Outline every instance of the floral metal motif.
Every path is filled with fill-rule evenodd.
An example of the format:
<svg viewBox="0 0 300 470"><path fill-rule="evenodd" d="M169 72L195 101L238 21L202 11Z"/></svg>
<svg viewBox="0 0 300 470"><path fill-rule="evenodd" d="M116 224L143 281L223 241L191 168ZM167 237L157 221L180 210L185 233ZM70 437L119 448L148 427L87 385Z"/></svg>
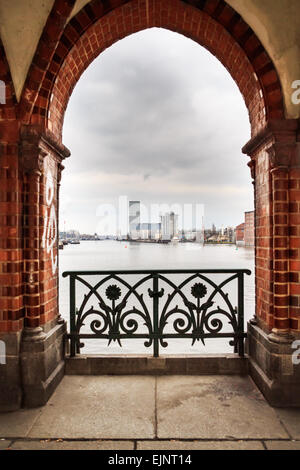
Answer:
<svg viewBox="0 0 300 470"><path fill-rule="evenodd" d="M114 300L118 300L121 295L121 290L118 286L114 285L110 285L106 290L105 293L108 299L112 301Z"/></svg>
<svg viewBox="0 0 300 470"><path fill-rule="evenodd" d="M213 311L207 312L214 304L212 300L216 294L218 289L215 289L213 293L206 302L201 305L200 299L207 295L207 287L201 283L195 283L191 289L191 293L197 300L196 304L192 302L182 292L183 284L176 289L167 301L162 312L160 325L162 331L163 331L169 320L174 314L178 317L173 322L173 329L179 334L185 334L190 332L192 336L192 345L194 345L196 341L202 341L203 345L205 345L206 332L213 334L220 332L223 327L223 322L218 318L213 318L210 325L209 321L213 315L220 314L224 314L229 318L229 322L232 326L235 332L237 328L237 323L234 315L229 315L219 307ZM170 304L173 299L174 295L179 293L187 310L180 308L177 304L175 308L168 310ZM164 341L160 341L163 347L167 347L168 343ZM226 294L225 294L226 301L228 298Z"/></svg>
<svg viewBox="0 0 300 470"><path fill-rule="evenodd" d="M242 303L235 309L223 287L236 280L241 281L241 274L232 274L218 285L200 272L190 275L178 286L163 274L150 272L132 286L126 280L126 273L122 276L114 274L105 275L94 287L82 276L76 275L76 281L81 283L88 288L88 292L84 297L79 308L71 319L71 331L69 336L73 345L73 353L79 352L84 345L80 340L84 338L104 338L108 340L108 345L115 341L122 347L122 339L145 338L144 347L154 346L154 355L158 355L159 344L165 349L168 345L166 339L175 337L182 338L190 338L193 345L200 340L204 346L206 339L221 336L231 339L230 345L234 347L234 351L243 354L243 340L246 336L243 329L243 317L238 316L243 314ZM88 322L90 333L82 332L82 327ZM89 306L92 298L96 298L98 307ZM225 323L231 327L231 332L223 331ZM146 288L148 282L152 282L152 288ZM88 272L93 276L103 273ZM143 297L148 292L147 302ZM239 294L239 303L244 299ZM118 284L109 283L114 279ZM188 286L190 295L186 294ZM204 282L194 282L200 280Z"/></svg>
<svg viewBox="0 0 300 470"><path fill-rule="evenodd" d="M192 295L196 298L200 298L198 299L205 297L205 296L207 293L207 289L205 285L201 283L197 283L192 286L191 291Z"/></svg>

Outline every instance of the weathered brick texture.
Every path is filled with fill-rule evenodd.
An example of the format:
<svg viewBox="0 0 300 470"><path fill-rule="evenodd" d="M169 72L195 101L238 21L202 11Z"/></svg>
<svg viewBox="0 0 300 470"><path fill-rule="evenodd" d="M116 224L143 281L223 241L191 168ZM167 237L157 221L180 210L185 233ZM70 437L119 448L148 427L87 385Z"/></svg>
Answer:
<svg viewBox="0 0 300 470"><path fill-rule="evenodd" d="M299 186L300 182L300 157L299 122L291 120L269 121L266 128L244 147L244 152L251 156L253 170L252 174L255 181L256 235L256 315L264 329L285 332L300 330L299 311L300 304L299 299L300 286L299 282L300 254L299 208L300 200Z"/></svg>
<svg viewBox="0 0 300 470"><path fill-rule="evenodd" d="M74 87L85 69L101 52L115 42L135 32L152 27L162 27L182 34L194 40L214 54L227 68L238 85L248 107L253 135L265 125L267 118L283 117L282 96L279 79L270 59L252 30L225 2L219 1L215 2L207 1L204 8L196 7L195 2L184 2L177 0L134 0L129 2L115 2L120 7L106 13L107 9L99 7L99 2L92 2L75 17L66 28L57 47L45 79L42 84L32 118L36 122L43 122L48 119L49 129L61 136L63 119L67 104Z"/></svg>
<svg viewBox="0 0 300 470"><path fill-rule="evenodd" d="M251 157L250 166L255 185L256 281L256 313L264 329L293 330L300 331L300 217L299 122L284 120L284 104L279 77L273 63L254 32L224 0L92 0L67 23L74 4L74 0L55 0L51 13L45 26L25 83L20 103L16 102L8 66L3 48L0 43L0 78L6 82L7 103L0 108L0 332L21 330L24 325L34 327L50 322L58 316L57 236L58 192L62 159L69 155L61 143L64 114L71 94L82 73L99 54L115 42L133 33L147 28L160 27L183 34L206 48L222 62L238 85L248 108L253 140L244 149Z"/></svg>

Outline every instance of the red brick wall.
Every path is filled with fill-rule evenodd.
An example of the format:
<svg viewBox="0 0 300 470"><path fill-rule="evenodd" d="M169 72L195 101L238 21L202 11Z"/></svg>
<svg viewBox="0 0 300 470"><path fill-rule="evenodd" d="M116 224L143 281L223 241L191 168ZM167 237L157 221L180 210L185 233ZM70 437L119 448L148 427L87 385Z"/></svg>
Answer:
<svg viewBox="0 0 300 470"><path fill-rule="evenodd" d="M221 2L206 2L205 12L178 0L149 0L148 9L146 0L133 0L97 20L97 9L90 8L88 16L82 12L66 29L49 69L50 75L56 78L52 82L48 81L43 84L45 97L51 95L51 101L48 110L48 126L56 135L61 135L62 129L62 120L69 99L74 87L85 69L102 51L118 40L132 33L151 27L163 27L180 33L196 41L218 57L229 71L241 90L248 108L253 135L266 124L266 114L282 117L280 86L277 75L270 65L270 61L265 52L260 55L261 46L254 34L241 19L233 20L235 12L230 8ZM222 5L218 19L212 18L210 13L215 11L217 4ZM269 97L270 101L269 110L265 109L264 96ZM87 30L83 32L91 16L95 21ZM253 56L253 65L248 58L248 55ZM59 65L59 74L55 73ZM44 108L43 113L47 112Z"/></svg>
<svg viewBox="0 0 300 470"><path fill-rule="evenodd" d="M235 232L236 230L236 241L239 242L244 242L245 234L244 235L245 229L245 224L243 223L238 226L237 225Z"/></svg>
<svg viewBox="0 0 300 470"><path fill-rule="evenodd" d="M252 173L255 183L255 209L256 267L256 313L261 323L267 330L300 331L299 310L299 283L300 239L298 210L300 202L299 181L300 153L299 130L299 121L294 120L270 121L264 131L245 146L244 152L250 155L252 160Z"/></svg>
<svg viewBox="0 0 300 470"><path fill-rule="evenodd" d="M49 19L46 25L38 48L28 75L19 109L24 122L28 123L41 124L52 129L56 135L61 135L62 125L62 118L72 91L82 73L94 58L102 51L118 40L140 30L152 27L163 27L190 37L211 51L223 63L239 86L248 107L253 136L261 129L269 118L282 118L284 114L283 98L279 78L271 60L253 31L233 9L224 0L209 0L198 2L194 0L118 0L107 2L91 1L64 27L64 22L72 8L70 1L56 0Z"/></svg>
<svg viewBox="0 0 300 470"><path fill-rule="evenodd" d="M262 147L260 151L254 155L256 162L255 186L256 192L255 197L256 201L256 313L260 319L264 322L271 328L273 327L273 299L272 295L273 291L272 285L273 281L273 253L272 232L273 228L272 211L272 192L270 171L269 162L269 157L265 147Z"/></svg>
<svg viewBox="0 0 300 470"><path fill-rule="evenodd" d="M253 210L249 212L245 212L245 246L246 246L250 247L255 245L255 227L254 218L255 214Z"/></svg>
<svg viewBox="0 0 300 470"><path fill-rule="evenodd" d="M26 81L20 103L16 103L5 55L0 59L0 78L6 79L8 104L0 107L0 185L0 281L0 331L16 331L22 328L24 320L27 326L42 325L57 316L57 271L53 270L58 248L53 245L54 227L50 230L50 246L43 244L44 227L52 206L58 213L57 178L62 158L68 153L60 146L64 114L71 94L79 78L94 58L116 41L133 33L151 27L163 27L185 35L208 49L223 63L239 86L249 111L253 140L249 153L254 166L256 221L256 270L257 314L265 328L300 329L299 313L300 305L299 272L300 256L299 208L300 202L299 170L284 171L271 163L270 148L277 141L296 141L296 128L282 139L278 136L261 137L260 133L272 120L284 118L283 100L279 78L271 60L253 31L234 10L221 0L194 1L190 0L113 0L106 2L94 0L87 5L66 25L66 21L73 7L73 1L56 0L42 35ZM49 206L46 195L47 176L50 170L55 195ZM32 155L31 164L25 156ZM24 123L28 127L24 135ZM294 168L300 163L293 161Z"/></svg>
<svg viewBox="0 0 300 470"><path fill-rule="evenodd" d="M40 290L41 294L40 303L40 320L42 324L53 319L58 310L57 300L58 278L58 225L57 218L58 214L57 207L57 162L52 154L47 154L44 160L44 170L41 185L41 208L43 216L41 219L42 224L40 232L42 235L40 242L41 249L40 258Z"/></svg>
<svg viewBox="0 0 300 470"><path fill-rule="evenodd" d="M4 332L13 331L19 331L23 326L23 317L24 313L23 302L23 252L22 229L22 203L21 199L23 184L19 177L19 172L18 145L15 138L15 132L13 123L11 129L7 126L4 133L0 128L0 241L0 331Z"/></svg>
<svg viewBox="0 0 300 470"><path fill-rule="evenodd" d="M6 104L0 104L0 332L19 331L23 325L23 280L22 276L23 258L22 229L22 199L21 199L23 183L19 176L19 123L16 117L16 99L4 48L0 39L0 80L5 83L5 94Z"/></svg>
<svg viewBox="0 0 300 470"><path fill-rule="evenodd" d="M290 294L290 308L291 328L294 330L300 330L300 168L291 169L289 176L289 189L288 194L290 215L289 217L290 227L289 227L291 258L289 268Z"/></svg>

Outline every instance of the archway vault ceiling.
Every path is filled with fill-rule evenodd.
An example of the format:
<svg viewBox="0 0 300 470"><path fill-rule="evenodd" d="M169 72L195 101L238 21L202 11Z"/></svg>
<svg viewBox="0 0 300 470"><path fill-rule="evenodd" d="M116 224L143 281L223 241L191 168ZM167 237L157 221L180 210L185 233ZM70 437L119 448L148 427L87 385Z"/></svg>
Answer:
<svg viewBox="0 0 300 470"><path fill-rule="evenodd" d="M285 98L285 107L289 118L300 118L300 107L292 103L291 98L293 81L300 80L300 4L299 0L225 0L238 12L254 31L271 57L276 67L281 80ZM44 27L55 0L25 0L21 2L17 0L0 0L0 35L6 54L9 65L17 99L20 98L26 77ZM70 15L69 20L83 7L91 0L77 0Z"/></svg>

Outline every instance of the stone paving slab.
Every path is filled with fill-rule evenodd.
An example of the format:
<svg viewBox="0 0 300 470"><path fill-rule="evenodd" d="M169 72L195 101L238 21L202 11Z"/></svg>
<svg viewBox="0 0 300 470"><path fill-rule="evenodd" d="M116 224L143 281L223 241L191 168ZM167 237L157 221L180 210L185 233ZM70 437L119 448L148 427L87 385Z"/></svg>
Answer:
<svg viewBox="0 0 300 470"><path fill-rule="evenodd" d="M154 438L155 412L155 377L125 376L65 376L63 380L35 422L28 436L32 438L57 438L116 439Z"/></svg>
<svg viewBox="0 0 300 470"><path fill-rule="evenodd" d="M55 440L55 441L44 440L42 441L17 441L12 444L11 449L14 450L134 450L134 441L64 441L60 442Z"/></svg>
<svg viewBox="0 0 300 470"><path fill-rule="evenodd" d="M137 442L137 450L204 450L265 450L262 442L256 441L181 441L171 440L169 441L147 441Z"/></svg>
<svg viewBox="0 0 300 470"><path fill-rule="evenodd" d="M8 448L11 443L11 441L9 440L0 439L0 450L3 450Z"/></svg>
<svg viewBox="0 0 300 470"><path fill-rule="evenodd" d="M282 422L293 439L298 440L300 440L300 409L298 408L281 409L277 408L276 411L279 418Z"/></svg>
<svg viewBox="0 0 300 470"><path fill-rule="evenodd" d="M210 376L174 376L170 377L157 377L157 412L158 428L157 437L161 439L261 439L280 439L289 437L279 420L274 409L267 404L264 398L248 377Z"/></svg>
<svg viewBox="0 0 300 470"><path fill-rule="evenodd" d="M200 450L256 450L276 450L280 451L291 450L300 450L300 441L264 441L244 441L240 440L234 441L202 441L198 440L190 441L171 440L161 441L150 440L148 441L137 441L136 450L143 450L157 451L166 450L185 450L189 451ZM79 441L49 440L30 440L26 441L22 440L15 441L7 440L0 440L0 450L80 450L134 450L135 441L111 441L107 440Z"/></svg>
<svg viewBox="0 0 300 470"><path fill-rule="evenodd" d="M42 408L36 408L34 409L23 409L13 412L4 413L0 413L0 437L10 438L11 437L15 438L22 437L27 437L28 434L37 418L42 412Z"/></svg>
<svg viewBox="0 0 300 470"><path fill-rule="evenodd" d="M265 443L268 450L300 450L300 441L269 441Z"/></svg>
<svg viewBox="0 0 300 470"><path fill-rule="evenodd" d="M63 380L45 407L0 414L0 449L5 448L14 440L13 447L22 446L26 448L70 448L84 446L92 449L96 448L123 449L125 445L132 449L136 440L138 448L173 449L179 445L179 449L230 448L262 448L264 440L273 441L266 444L270 446L297 447L300 439L300 409L275 409L269 406L249 377L233 376L65 376ZM55 439L67 439L67 442L54 442ZM38 442L46 439L52 442ZM280 442L281 438L290 442Z"/></svg>

